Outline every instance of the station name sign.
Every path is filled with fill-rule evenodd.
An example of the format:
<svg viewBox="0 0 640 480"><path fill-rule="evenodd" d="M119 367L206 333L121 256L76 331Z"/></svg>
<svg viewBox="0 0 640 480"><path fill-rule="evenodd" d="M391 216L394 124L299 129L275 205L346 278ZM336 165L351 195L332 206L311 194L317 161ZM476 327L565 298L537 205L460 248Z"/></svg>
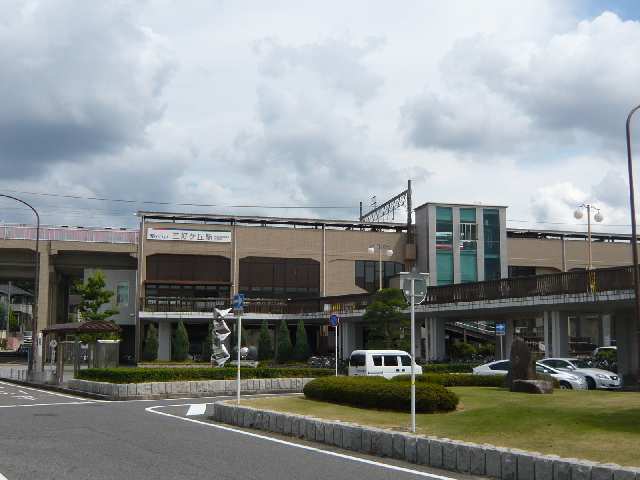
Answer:
<svg viewBox="0 0 640 480"><path fill-rule="evenodd" d="M208 242L215 243L231 243L231 231L218 231L196 230L164 229L149 228L147 231L147 240L175 241Z"/></svg>

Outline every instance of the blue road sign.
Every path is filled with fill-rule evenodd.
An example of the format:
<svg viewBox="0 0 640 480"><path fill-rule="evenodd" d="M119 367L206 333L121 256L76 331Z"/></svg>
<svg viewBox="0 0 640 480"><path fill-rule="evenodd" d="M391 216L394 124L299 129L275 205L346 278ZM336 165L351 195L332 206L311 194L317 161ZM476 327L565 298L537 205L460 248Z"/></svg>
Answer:
<svg viewBox="0 0 640 480"><path fill-rule="evenodd" d="M495 325L495 329L496 335L502 336L505 335L506 329L506 325L503 323L498 323L496 324Z"/></svg>
<svg viewBox="0 0 640 480"><path fill-rule="evenodd" d="M330 322L331 326L336 327L339 323L340 320L338 316L334 314L330 316Z"/></svg>
<svg viewBox="0 0 640 480"><path fill-rule="evenodd" d="M244 306L245 295L243 294L235 294L233 298L233 308L237 310L242 310Z"/></svg>

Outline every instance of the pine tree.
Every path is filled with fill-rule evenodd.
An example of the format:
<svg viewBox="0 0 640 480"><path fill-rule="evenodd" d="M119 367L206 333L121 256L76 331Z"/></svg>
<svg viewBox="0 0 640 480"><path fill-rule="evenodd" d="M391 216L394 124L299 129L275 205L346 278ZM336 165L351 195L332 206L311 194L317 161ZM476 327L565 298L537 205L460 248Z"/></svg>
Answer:
<svg viewBox="0 0 640 480"><path fill-rule="evenodd" d="M258 342L258 360L267 360L273 358L273 350L271 338L266 321L263 321L261 325L259 337Z"/></svg>
<svg viewBox="0 0 640 480"><path fill-rule="evenodd" d="M279 327L278 336L278 346L277 357L276 359L278 363L284 363L291 359L292 351L292 344L289 331L286 322L282 320Z"/></svg>
<svg viewBox="0 0 640 480"><path fill-rule="evenodd" d="M114 315L118 314L118 310L113 308L104 310L102 307L110 302L114 294L112 291L106 289L106 279L104 273L97 269L85 282L77 282L74 286L75 291L81 298L78 309L83 320L87 321L98 320L104 320Z"/></svg>
<svg viewBox="0 0 640 480"><path fill-rule="evenodd" d="M174 339L173 346L173 359L177 361L183 361L188 358L189 346L189 341L188 334L184 325L181 320L178 324Z"/></svg>
<svg viewBox="0 0 640 480"><path fill-rule="evenodd" d="M143 352L143 359L147 361L153 361L157 359L158 347L158 333L156 327L152 324L150 324L147 329L144 345Z"/></svg>
<svg viewBox="0 0 640 480"><path fill-rule="evenodd" d="M293 359L300 361L305 361L309 358L310 354L310 347L308 343L307 335L303 320L300 320L297 325L295 346L293 352Z"/></svg>
<svg viewBox="0 0 640 480"><path fill-rule="evenodd" d="M202 346L201 361L208 362L210 361L212 353L212 330L213 326L211 320L208 325L207 335L203 341Z"/></svg>

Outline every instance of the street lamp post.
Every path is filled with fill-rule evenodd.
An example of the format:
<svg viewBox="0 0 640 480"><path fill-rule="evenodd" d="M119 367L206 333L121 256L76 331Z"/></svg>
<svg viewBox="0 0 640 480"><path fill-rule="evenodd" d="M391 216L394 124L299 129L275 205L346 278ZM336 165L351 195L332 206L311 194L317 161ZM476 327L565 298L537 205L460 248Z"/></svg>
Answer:
<svg viewBox="0 0 640 480"><path fill-rule="evenodd" d="M368 247L369 254L375 254L377 248L379 255L379 290L383 290L383 252L387 257L391 257L394 253L390 246L384 244L376 243L378 244L373 244Z"/></svg>
<svg viewBox="0 0 640 480"><path fill-rule="evenodd" d="M592 268L592 251L591 228L591 211L595 210L594 220L599 223L603 221L604 218L600 211L600 209L591 204L580 204L573 214L576 219L581 219L583 216L582 208L587 210L588 236L587 240L588 260L588 269L591 270Z"/></svg>
<svg viewBox="0 0 640 480"><path fill-rule="evenodd" d="M40 228L40 218L38 213L34 207L28 203L18 198L4 194L0 194L1 197L9 198L25 205L32 210L36 217L35 261L35 271L34 294L34 301L32 319L32 339L31 352L29 356L28 367L28 373L30 377L33 374L34 366L34 358L37 348L37 327L39 286L40 266L39 246Z"/></svg>
<svg viewBox="0 0 640 480"><path fill-rule="evenodd" d="M628 115L626 122L626 138L628 162L628 172L629 188L630 206L631 222L632 230L631 241L633 264L633 274L635 297L636 331L636 341L640 340L640 275L638 269L637 234L635 203L634 192L633 170L631 146L631 134L630 129L632 116L640 109L640 104L632 109Z"/></svg>

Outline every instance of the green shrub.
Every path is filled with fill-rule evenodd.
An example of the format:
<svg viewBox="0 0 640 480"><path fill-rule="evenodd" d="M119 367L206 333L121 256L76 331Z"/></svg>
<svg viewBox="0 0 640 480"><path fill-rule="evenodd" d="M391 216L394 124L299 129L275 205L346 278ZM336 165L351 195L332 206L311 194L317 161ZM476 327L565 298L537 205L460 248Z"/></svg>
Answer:
<svg viewBox="0 0 640 480"><path fill-rule="evenodd" d="M120 368L88 369L80 371L77 378L87 380L114 383L136 383L205 380L214 380L235 379L237 370L235 367L217 368L199 368ZM307 368L259 368L242 367L241 372L242 379L261 378L311 378L335 374L333 369Z"/></svg>
<svg viewBox="0 0 640 480"><path fill-rule="evenodd" d="M450 345L449 352L452 359L461 360L469 360L477 353L476 349L473 345L469 343L459 342L455 342Z"/></svg>
<svg viewBox="0 0 640 480"><path fill-rule="evenodd" d="M154 324L150 324L147 328L142 356L144 361L153 361L157 359L158 347L158 333Z"/></svg>
<svg viewBox="0 0 640 480"><path fill-rule="evenodd" d="M321 378L317 378L308 383L304 388L304 393L307 398L358 407L400 411L410 411L411 394L409 384L404 382L393 382L381 377L342 377L328 376ZM439 384L418 383L416 387L416 412L427 413L455 410L459 400L455 394Z"/></svg>
<svg viewBox="0 0 640 480"><path fill-rule="evenodd" d="M179 361L183 361L188 358L189 350L189 340L187 332L183 322L181 320L178 324L175 335L173 344L172 353L173 360Z"/></svg>
<svg viewBox="0 0 640 480"><path fill-rule="evenodd" d="M298 322L296 333L296 340L295 345L293 351L293 358L298 361L306 361L310 356L310 347L308 343L307 335L303 319Z"/></svg>
<svg viewBox="0 0 640 480"><path fill-rule="evenodd" d="M423 372L438 373L471 373L474 367L479 364L473 363L430 363L422 366Z"/></svg>
<svg viewBox="0 0 640 480"><path fill-rule="evenodd" d="M276 356L277 363L284 363L291 359L292 349L293 349L289 330L285 321L286 320L282 320L279 327L278 334L278 348Z"/></svg>
<svg viewBox="0 0 640 480"><path fill-rule="evenodd" d="M273 350L271 338L266 321L263 321L261 325L258 342L258 360L268 360L273 358Z"/></svg>
<svg viewBox="0 0 640 480"><path fill-rule="evenodd" d="M468 374L434 373L426 373L428 374L416 375L416 383L428 383L442 385L446 387L458 387L462 386L485 387L504 387L505 375L488 376ZM406 382L410 382L410 375L402 375L393 378L393 381Z"/></svg>

